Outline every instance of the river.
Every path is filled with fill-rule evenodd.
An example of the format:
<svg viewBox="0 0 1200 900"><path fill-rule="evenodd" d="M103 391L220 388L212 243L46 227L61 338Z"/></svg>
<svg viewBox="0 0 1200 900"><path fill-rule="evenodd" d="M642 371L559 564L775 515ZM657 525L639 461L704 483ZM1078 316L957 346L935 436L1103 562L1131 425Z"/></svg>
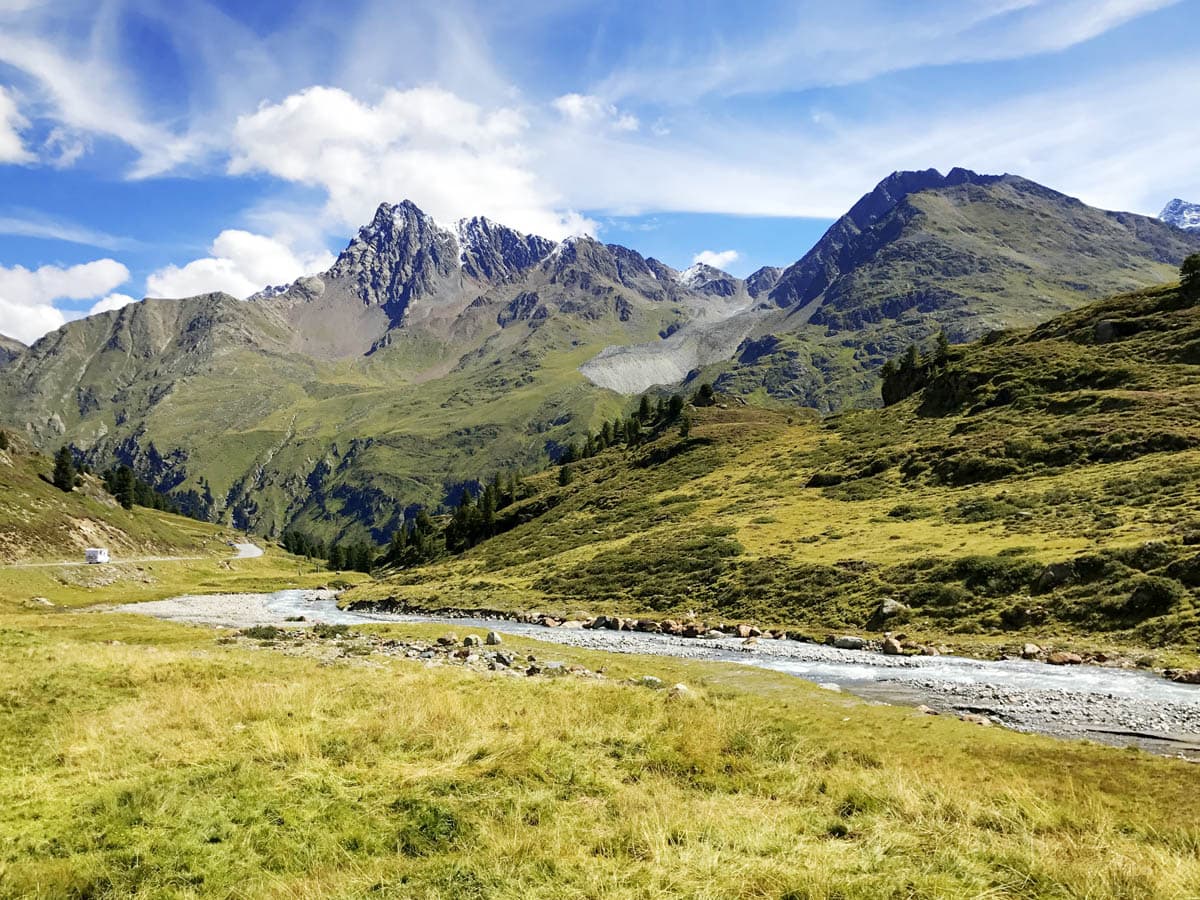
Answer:
<svg viewBox="0 0 1200 900"><path fill-rule="evenodd" d="M239 628L257 624L287 625L289 620L303 615L304 623L355 624L390 622L433 622L461 628L476 627L548 642L621 653L674 656L755 666L788 674L871 700L912 705L924 704L939 711L979 713L1013 729L1145 748L1200 759L1200 686L1176 684L1145 671L1087 665L1057 666L1017 659L994 661L952 656L898 657L786 640L762 640L747 647L738 638L694 639L636 632L553 628L504 620L481 620L341 610L329 592L286 590L270 594L201 595L125 605L118 609L178 621Z"/></svg>

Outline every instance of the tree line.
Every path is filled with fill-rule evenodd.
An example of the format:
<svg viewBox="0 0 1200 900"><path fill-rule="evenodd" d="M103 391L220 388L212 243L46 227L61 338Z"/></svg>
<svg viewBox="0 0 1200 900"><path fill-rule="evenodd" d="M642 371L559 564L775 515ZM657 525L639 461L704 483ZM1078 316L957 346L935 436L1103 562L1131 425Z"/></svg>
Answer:
<svg viewBox="0 0 1200 900"><path fill-rule="evenodd" d="M137 477L132 468L122 464L110 468L101 474L100 478L105 488L124 509L132 509L134 505L178 514L179 510L166 495L159 492L148 483ZM69 446L64 445L56 452L51 480L53 484L61 490L68 493L81 486L83 475L93 473L87 464L78 464Z"/></svg>

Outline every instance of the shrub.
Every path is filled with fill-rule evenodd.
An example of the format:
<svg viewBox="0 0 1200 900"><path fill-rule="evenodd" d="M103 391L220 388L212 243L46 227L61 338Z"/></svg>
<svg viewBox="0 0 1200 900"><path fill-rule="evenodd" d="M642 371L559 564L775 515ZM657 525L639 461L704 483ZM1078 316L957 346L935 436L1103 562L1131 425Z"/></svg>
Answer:
<svg viewBox="0 0 1200 900"><path fill-rule="evenodd" d="M312 631L317 638L324 639L330 639L343 637L347 636L350 632L349 626L344 624L337 624L319 623L313 626Z"/></svg>
<svg viewBox="0 0 1200 900"><path fill-rule="evenodd" d="M269 641L275 640L285 635L284 631L274 626L268 625L258 625L243 629L239 632L241 636L253 639Z"/></svg>
<svg viewBox="0 0 1200 900"><path fill-rule="evenodd" d="M1184 588L1175 580L1160 576L1142 576L1134 580L1134 588L1123 606L1126 612L1141 617L1148 617L1166 614L1184 595Z"/></svg>

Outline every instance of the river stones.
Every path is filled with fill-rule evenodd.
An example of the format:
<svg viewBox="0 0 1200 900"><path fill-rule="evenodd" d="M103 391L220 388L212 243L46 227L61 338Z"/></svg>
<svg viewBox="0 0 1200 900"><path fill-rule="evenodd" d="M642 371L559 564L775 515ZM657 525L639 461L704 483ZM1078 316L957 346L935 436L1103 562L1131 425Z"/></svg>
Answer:
<svg viewBox="0 0 1200 900"><path fill-rule="evenodd" d="M863 638L856 636L848 635L838 636L833 638L832 644L836 649L851 650L862 650L866 649L868 642Z"/></svg>
<svg viewBox="0 0 1200 900"><path fill-rule="evenodd" d="M903 655L903 648L899 641L893 637L888 636L882 643L882 652L886 655L896 656Z"/></svg>
<svg viewBox="0 0 1200 900"><path fill-rule="evenodd" d="M1060 666L1067 665L1075 665L1082 664L1083 660L1081 656L1075 653L1066 651L1056 651L1049 654L1046 658L1046 662L1052 665Z"/></svg>
<svg viewBox="0 0 1200 900"><path fill-rule="evenodd" d="M1030 660L1038 658L1042 651L1041 647L1033 643L1025 643L1022 648L1020 655L1022 659Z"/></svg>

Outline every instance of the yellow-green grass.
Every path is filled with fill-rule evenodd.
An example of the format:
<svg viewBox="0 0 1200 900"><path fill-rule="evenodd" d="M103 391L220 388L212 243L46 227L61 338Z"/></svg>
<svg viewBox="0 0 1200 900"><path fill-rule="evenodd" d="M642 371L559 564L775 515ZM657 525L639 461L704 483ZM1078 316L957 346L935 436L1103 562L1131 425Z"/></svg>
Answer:
<svg viewBox="0 0 1200 900"><path fill-rule="evenodd" d="M607 681L508 679L351 655L341 666L220 644L213 631L118 615L9 613L0 632L0 896L463 897L849 897L940 896L1189 897L1200 888L1200 824L1193 813L1200 768L1147 754L1018 735L830 694L785 676L711 664L601 655L512 639L511 649L609 669ZM673 702L663 692L622 683L644 673L689 683L698 698ZM431 628L384 628L385 633L431 636Z"/></svg>
<svg viewBox="0 0 1200 900"><path fill-rule="evenodd" d="M271 592L287 588L312 588L334 584L344 586L362 582L368 577L358 573L332 572L312 561L293 556L267 543L263 557L242 559L229 558L233 551L223 546L220 557L90 566L49 566L0 568L0 608L25 608L37 598L45 598L58 607L71 608L105 604L148 601L186 594L241 592Z"/></svg>

